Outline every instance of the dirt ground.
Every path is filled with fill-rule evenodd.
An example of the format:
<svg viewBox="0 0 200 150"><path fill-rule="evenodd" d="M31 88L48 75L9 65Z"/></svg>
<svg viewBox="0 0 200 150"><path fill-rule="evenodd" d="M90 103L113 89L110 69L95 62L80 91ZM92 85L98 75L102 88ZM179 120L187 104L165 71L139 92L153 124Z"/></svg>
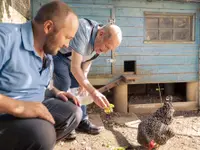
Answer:
<svg viewBox="0 0 200 150"><path fill-rule="evenodd" d="M54 150L126 150L146 150L138 144L136 139L137 135L137 126L141 120L147 116L138 116L134 114L125 114L113 113L110 118L106 117L104 113L94 106L90 106L95 108L91 108L89 112L90 116L95 115L100 117L103 123L102 123L104 127L99 135L90 135L81 133L77 133L77 136L76 140L69 142L59 142L56 146ZM195 111L190 112L175 112L175 118L172 124L172 128L176 131L176 136L167 142L167 144L159 148L159 150L200 150L200 113Z"/></svg>

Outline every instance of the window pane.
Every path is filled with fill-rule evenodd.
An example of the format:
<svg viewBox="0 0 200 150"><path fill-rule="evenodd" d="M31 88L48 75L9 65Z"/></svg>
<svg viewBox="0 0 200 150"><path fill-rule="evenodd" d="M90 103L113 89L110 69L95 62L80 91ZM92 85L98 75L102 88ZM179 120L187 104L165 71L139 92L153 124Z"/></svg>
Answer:
<svg viewBox="0 0 200 150"><path fill-rule="evenodd" d="M159 39L158 36L158 30L147 30L146 35L146 40L158 40Z"/></svg>
<svg viewBox="0 0 200 150"><path fill-rule="evenodd" d="M146 27L149 28L158 28L158 18L146 18Z"/></svg>
<svg viewBox="0 0 200 150"><path fill-rule="evenodd" d="M172 18L160 18L159 21L159 27L162 28L172 28L173 27L173 23Z"/></svg>
<svg viewBox="0 0 200 150"><path fill-rule="evenodd" d="M145 12L145 31L146 29L145 36L145 40L157 42L158 41L163 42L161 41L168 42L166 41L173 42L177 42L192 41L194 40L195 26L193 23L195 18L195 14L190 13L186 14L178 13L177 14L173 13L169 13L149 12Z"/></svg>
<svg viewBox="0 0 200 150"><path fill-rule="evenodd" d="M175 18L174 21L174 27L177 28L188 28L189 26L189 18Z"/></svg>
<svg viewBox="0 0 200 150"><path fill-rule="evenodd" d="M189 34L189 29L176 29L174 32L174 40L183 40L190 41L191 39L190 32Z"/></svg>
<svg viewBox="0 0 200 150"><path fill-rule="evenodd" d="M160 40L172 40L173 38L171 37L173 37L172 30L173 29L162 29L164 30L160 30Z"/></svg>

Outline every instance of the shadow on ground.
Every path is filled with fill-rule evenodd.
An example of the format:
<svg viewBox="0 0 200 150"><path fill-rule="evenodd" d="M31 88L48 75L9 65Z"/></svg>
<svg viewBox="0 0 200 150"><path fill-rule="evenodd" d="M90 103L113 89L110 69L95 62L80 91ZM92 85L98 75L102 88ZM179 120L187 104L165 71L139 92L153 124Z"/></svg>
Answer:
<svg viewBox="0 0 200 150"><path fill-rule="evenodd" d="M134 145L130 143L129 142L125 137L123 134L118 131L117 131L112 128L106 128L106 129L111 131L115 137L117 141L119 146L121 147L125 147L125 150L147 150L147 149L141 146L135 145Z"/></svg>

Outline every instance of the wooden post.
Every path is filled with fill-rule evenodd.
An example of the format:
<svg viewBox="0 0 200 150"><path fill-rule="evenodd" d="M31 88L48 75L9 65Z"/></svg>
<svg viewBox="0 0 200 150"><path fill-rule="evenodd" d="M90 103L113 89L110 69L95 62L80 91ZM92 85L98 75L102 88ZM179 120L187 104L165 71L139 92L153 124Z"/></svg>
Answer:
<svg viewBox="0 0 200 150"><path fill-rule="evenodd" d="M117 112L127 113L128 105L128 87L127 89L128 85L126 84L122 84L114 88L113 96L114 100L115 110Z"/></svg>
<svg viewBox="0 0 200 150"><path fill-rule="evenodd" d="M187 86L186 94L187 92L186 97L187 95L187 101L197 101L198 99L198 82L188 82L186 88Z"/></svg>

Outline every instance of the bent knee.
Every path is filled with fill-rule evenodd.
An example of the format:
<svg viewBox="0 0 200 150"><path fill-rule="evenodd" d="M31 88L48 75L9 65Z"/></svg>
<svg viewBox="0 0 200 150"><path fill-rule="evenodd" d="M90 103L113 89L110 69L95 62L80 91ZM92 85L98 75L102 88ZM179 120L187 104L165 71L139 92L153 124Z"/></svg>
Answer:
<svg viewBox="0 0 200 150"><path fill-rule="evenodd" d="M76 122L77 126L78 126L82 119L82 115L83 115L81 107L77 107L74 113L76 120Z"/></svg>
<svg viewBox="0 0 200 150"><path fill-rule="evenodd" d="M30 128L25 132L30 136L28 137L27 138L27 143L32 141L32 147L34 147L36 149L41 150L39 149L46 150L52 150L55 144L56 140L56 134L55 129L53 125L47 121L40 119L34 119L34 123L28 127Z"/></svg>

